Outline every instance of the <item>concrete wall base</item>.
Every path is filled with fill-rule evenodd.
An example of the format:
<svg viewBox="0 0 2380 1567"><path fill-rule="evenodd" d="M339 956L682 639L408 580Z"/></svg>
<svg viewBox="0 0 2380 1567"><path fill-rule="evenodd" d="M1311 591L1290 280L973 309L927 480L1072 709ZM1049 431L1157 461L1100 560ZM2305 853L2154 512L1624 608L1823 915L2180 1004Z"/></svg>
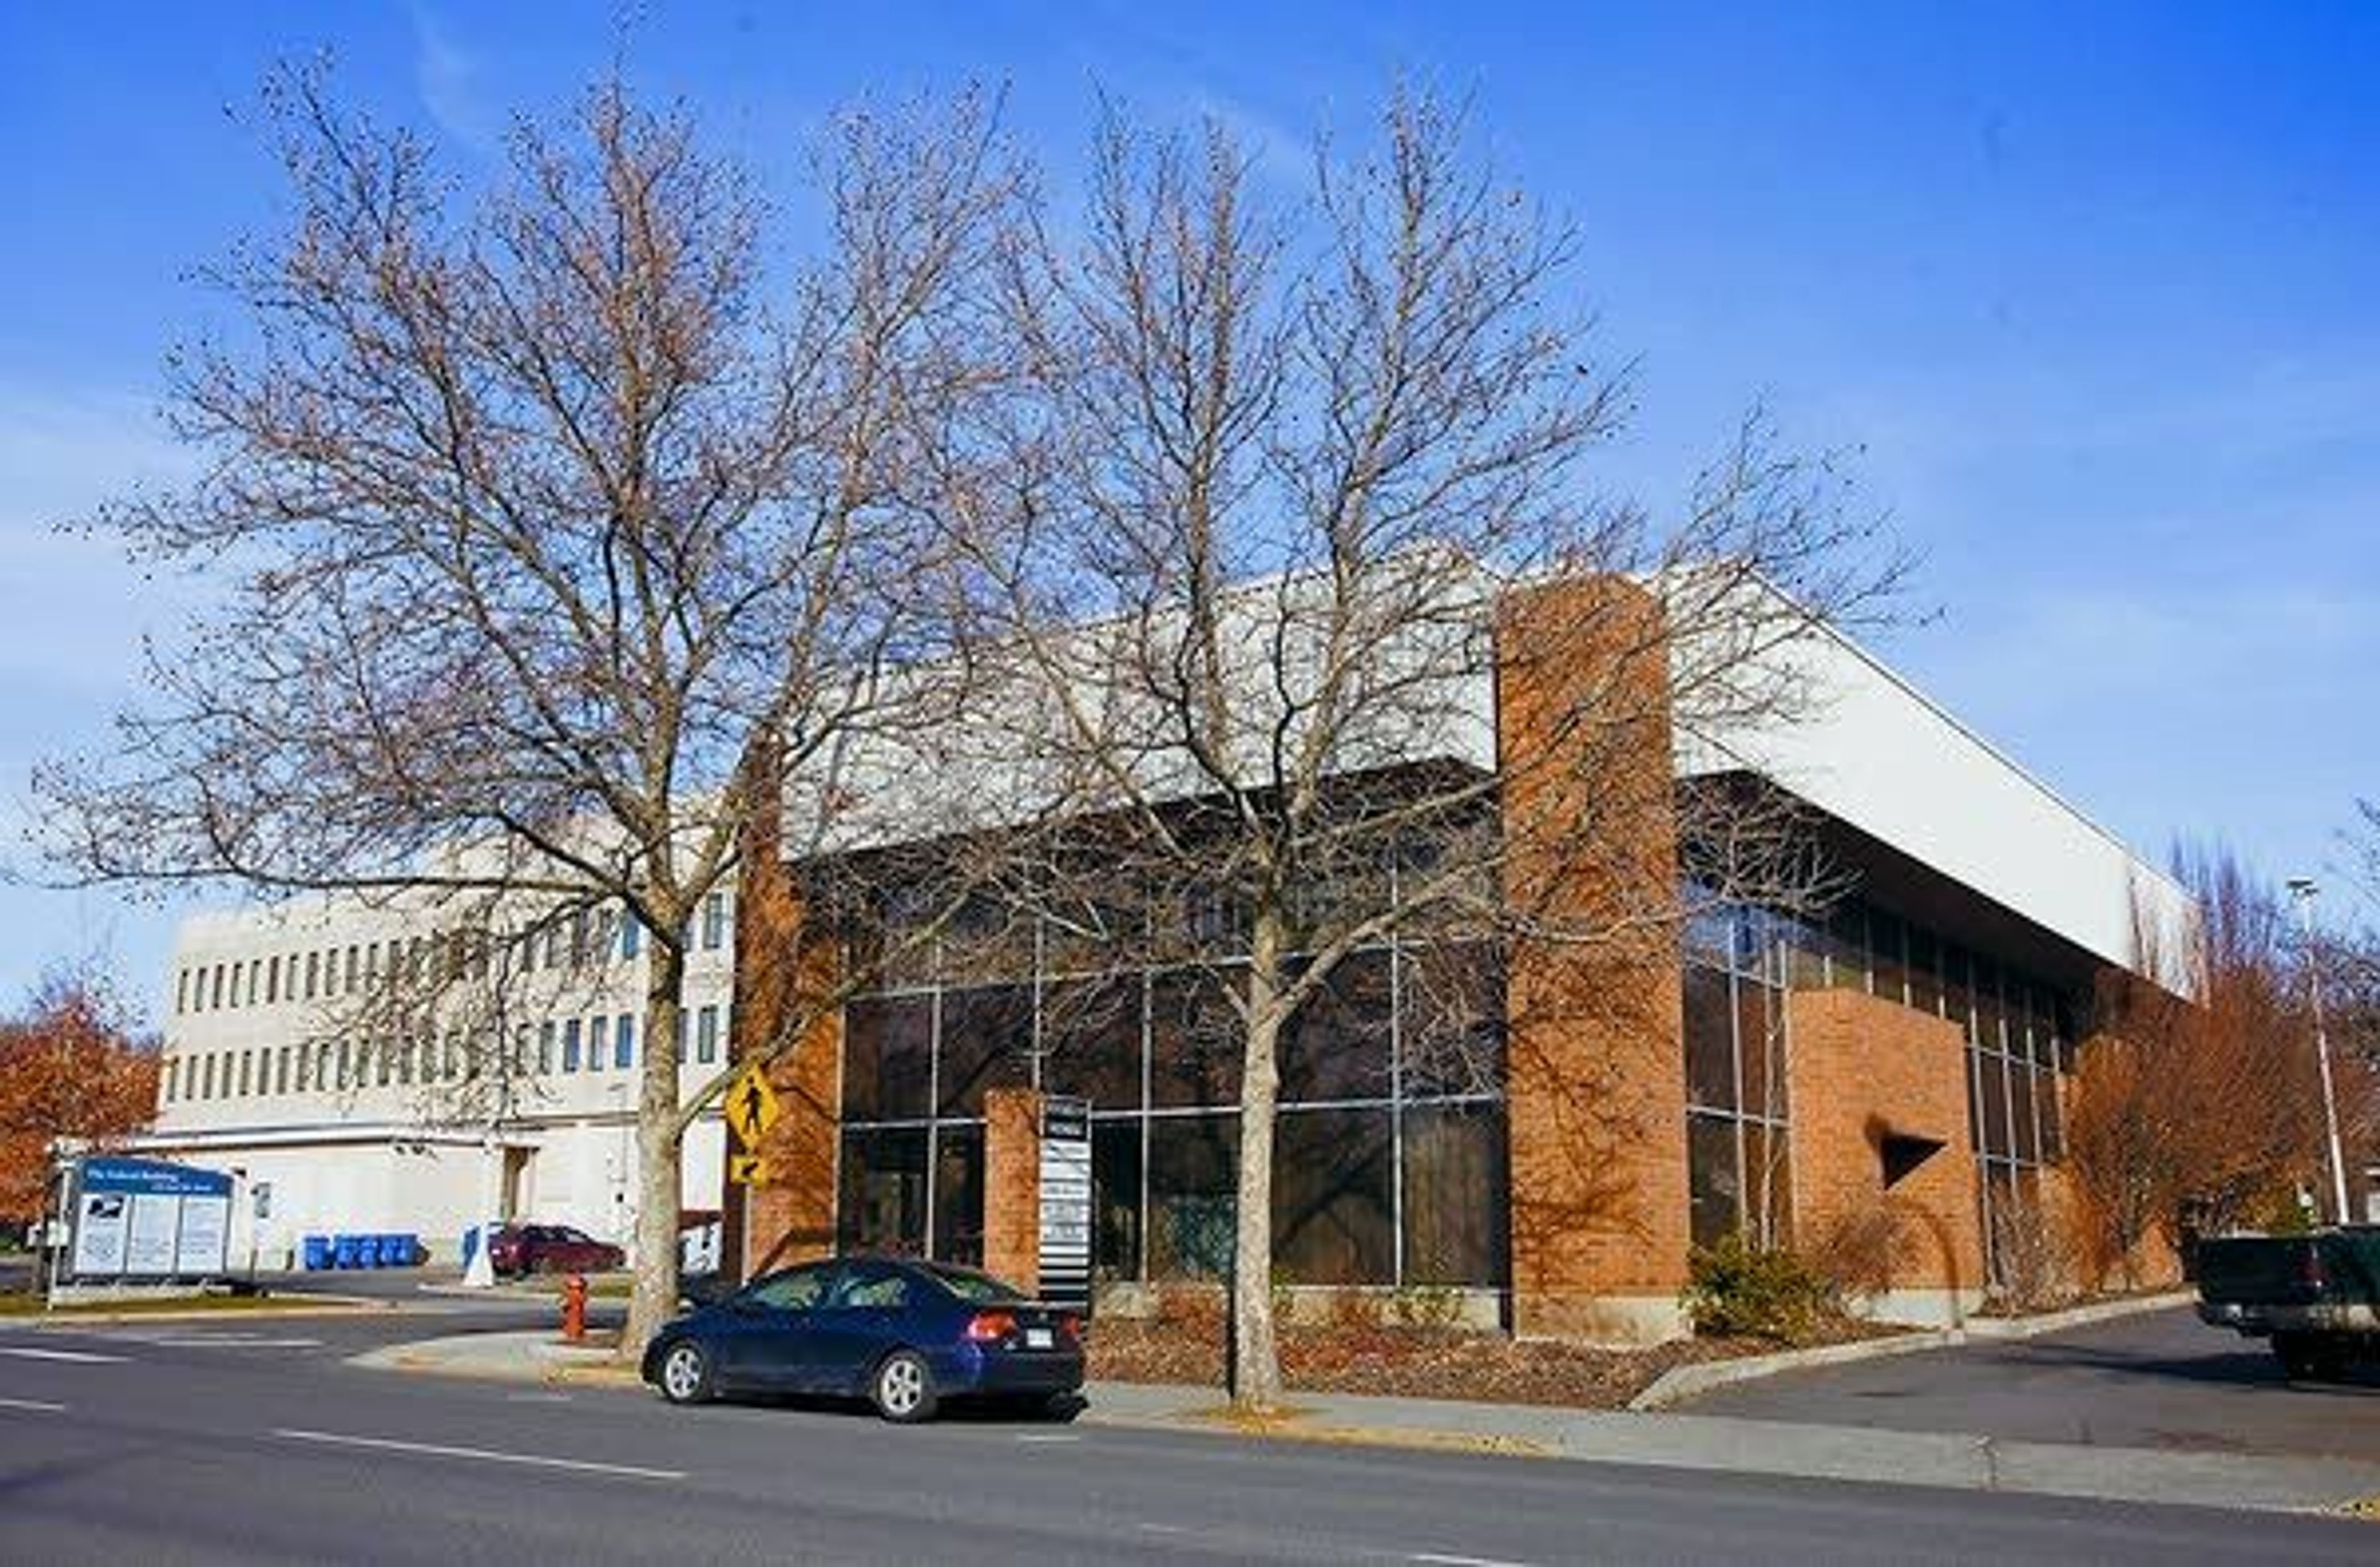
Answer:
<svg viewBox="0 0 2380 1567"><path fill-rule="evenodd" d="M1985 1305L1985 1293L1980 1289L1902 1288L1854 1299L1846 1303L1852 1315L1872 1321L1931 1328L1955 1328L1964 1326Z"/></svg>
<svg viewBox="0 0 2380 1567"><path fill-rule="evenodd" d="M1676 1294L1629 1294L1559 1295L1537 1294L1517 1297L1514 1304L1514 1331L1518 1338L1575 1341L1606 1348L1645 1348L1690 1335L1692 1322Z"/></svg>

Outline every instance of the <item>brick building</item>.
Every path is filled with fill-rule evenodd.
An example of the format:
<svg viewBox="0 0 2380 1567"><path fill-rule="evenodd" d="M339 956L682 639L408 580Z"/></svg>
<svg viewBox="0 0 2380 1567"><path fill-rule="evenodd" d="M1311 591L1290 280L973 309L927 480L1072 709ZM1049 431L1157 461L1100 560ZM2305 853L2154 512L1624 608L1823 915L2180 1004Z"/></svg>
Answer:
<svg viewBox="0 0 2380 1567"><path fill-rule="evenodd" d="M1500 595L1487 616L1492 663L1451 676L1392 756L1366 753L1365 779L1503 771L1490 824L1572 812L1560 772L1512 771L1509 759L1541 744L1577 682L1635 691L1621 764L1594 773L1597 819L1614 824L1585 861L1517 848L1498 864L1506 895L1543 907L1668 909L1660 941L1618 957L1527 939L1397 933L1351 955L1283 1037L1274 1197L1277 1278L1292 1291L1415 1291L1516 1330L1645 1342L1678 1332L1689 1248L1740 1229L1760 1241L1859 1255L1870 1309L1899 1319L1943 1320L1975 1308L2065 1199L2058 1166L2076 1050L2101 975L2173 950L2194 911L2182 890L1850 640L1816 629L1761 656L1817 695L1788 722L1675 723L1686 652L1616 671L1565 635L1612 586L1571 584ZM872 973L773 1068L785 1114L769 1136L767 1184L725 1190L730 1251L747 1271L837 1246L922 1252L1026 1275L1034 1271L1033 1095L1081 1096L1092 1107L1093 1267L1111 1310L1228 1267L1237 1130L1237 1041L1227 1026L1232 927L1168 893L1135 915L1136 941L1099 942L1040 909L976 912ZM737 933L735 1039L751 1051L834 979L843 936L815 913L818 859L789 859L766 833L747 863ZM1696 800L1718 790L1775 800L1827 869L1828 900L1787 909L1718 896L1698 868ZM909 759L894 795L943 784L999 798L981 773ZM897 847L894 810L837 852L839 865Z"/></svg>

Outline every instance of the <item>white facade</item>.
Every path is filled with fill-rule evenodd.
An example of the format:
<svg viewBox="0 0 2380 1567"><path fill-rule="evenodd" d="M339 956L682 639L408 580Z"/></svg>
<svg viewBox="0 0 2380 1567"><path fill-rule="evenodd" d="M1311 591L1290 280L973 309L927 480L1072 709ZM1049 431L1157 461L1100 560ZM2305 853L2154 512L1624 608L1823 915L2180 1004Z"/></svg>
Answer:
<svg viewBox="0 0 2380 1567"><path fill-rule="evenodd" d="M311 897L265 908L194 916L179 930L169 980L158 1116L141 1151L238 1174L232 1258L273 1269L300 1257L308 1234L416 1233L437 1259L454 1259L464 1230L480 1214L571 1225L627 1246L636 1222L634 1110L646 1048L641 1016L650 941L603 909L556 918L529 935L530 919L495 920L507 959L456 977L414 1039L388 1032L388 990L435 964L441 929L456 919L419 899L373 907L351 898ZM681 1074L686 1099L727 1068L733 894L719 893L690 933ZM712 1111L687 1131L681 1187L684 1209L714 1210L722 1187L724 1127ZM256 1218L258 1186L269 1186L268 1215Z"/></svg>

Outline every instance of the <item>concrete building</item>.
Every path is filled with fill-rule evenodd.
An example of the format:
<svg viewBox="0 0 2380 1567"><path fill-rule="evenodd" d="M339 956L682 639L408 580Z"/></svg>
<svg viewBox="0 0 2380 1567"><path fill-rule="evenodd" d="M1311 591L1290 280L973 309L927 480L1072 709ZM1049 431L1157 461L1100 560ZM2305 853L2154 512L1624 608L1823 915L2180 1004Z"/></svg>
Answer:
<svg viewBox="0 0 2380 1567"><path fill-rule="evenodd" d="M1293 1295L1389 1291L1521 1331L1641 1342L1678 1333L1690 1248L1734 1232L1854 1260L1868 1309L1904 1320L1954 1320L2028 1266L2034 1235L2070 1202L2058 1167L2078 1049L2102 978L2179 952L2195 913L2184 891L1851 640L1815 630L1763 653L1767 673L1817 694L1791 712L1696 713L1697 649L1615 670L1571 635L1615 589L1572 582L1497 593L1477 605L1483 662L1444 617L1385 655L1424 671L1443 656L1421 720L1363 734L1344 775L1386 789L1406 778L1500 777L1478 821L1504 841L1499 895L1549 916L1614 907L1661 937L1615 958L1551 941L1402 930L1357 950L1284 1037L1275 1186L1277 1278ZM726 1183L717 1121L688 1142L684 1206L726 1211L730 1266L750 1271L839 1247L923 1253L1032 1278L1037 1273L1036 1096L1082 1097L1091 1106L1092 1265L1109 1310L1220 1277L1230 1258L1239 1085L1227 993L1239 961L1229 902L1162 888L1138 902L1132 940L1096 939L1041 907L978 905L880 965L852 959L862 935L827 911L856 865L881 925L925 917L913 871L955 823L979 829L1033 793L1001 751L1026 702L912 754L857 755L841 778L788 789L786 818L840 822L789 859L768 830L748 844L736 907L708 910L695 946L687 1084L775 1037L823 986L850 990L770 1072L782 1107L757 1185ZM637 932L601 914L499 923L510 1010L429 1036L375 1026L351 1005L395 969L438 962L437 913L314 903L190 921L177 947L161 1120L147 1148L273 1184L269 1253L317 1230L414 1230L444 1244L480 1205L627 1238ZM1706 802L1759 798L1830 869L1828 905L1791 909L1718 895ZM1598 683L1628 697L1586 801L1560 768L1514 772L1578 692ZM1578 816L1608 824L1587 852L1534 847L1519 822ZM1622 585L1624 602L1659 613L1649 589ZM1394 870L1356 895L1399 898ZM1152 753L1152 777L1188 773Z"/></svg>
<svg viewBox="0 0 2380 1567"><path fill-rule="evenodd" d="M1645 688L1621 766L1596 786L1633 800L1591 868L1514 854L1500 873L1543 905L1615 896L1670 908L1675 943L1619 965L1526 941L1467 950L1401 936L1357 954L1285 1039L1275 1172L1276 1280L1293 1292L1415 1292L1522 1331L1645 1342L1679 1333L1690 1248L1732 1232L1856 1258L1867 1309L1901 1320L1955 1320L2022 1269L2070 1203L2058 1167L2076 1055L2101 978L2179 951L2195 911L2183 890L1860 647L1815 630L1762 654L1771 671L1818 694L1786 723L1753 711L1712 724L1682 717L1693 649L1619 677ZM1033 1274L1032 1095L1086 1097L1093 1110L1094 1267L1113 1309L1173 1283L1217 1280L1229 1265L1238 1063L1211 1039L1232 975L1228 950L1191 963L1085 947L1041 914L993 950L940 940L869 982L777 1073L788 1113L768 1148L773 1182L727 1197L732 1247L748 1270L838 1246L917 1252ZM1612 677L1561 639L1599 586L1552 585L1492 603L1494 665L1451 674L1392 756L1369 749L1366 771L1493 769L1525 750L1576 684ZM1840 894L1822 916L1728 903L1697 889L1694 798L1744 790L1779 801L1839 878ZM780 862L746 886L743 1022L759 1029L774 1007L750 982L788 977L815 867ZM1415 1039L1444 1027L1451 990L1491 1072L1435 1072ZM1515 777L1498 795L1505 824L1542 807ZM880 824L851 847L863 856L888 842ZM948 771L886 763L883 777Z"/></svg>
<svg viewBox="0 0 2380 1567"><path fill-rule="evenodd" d="M325 895L238 912L201 914L184 922L175 946L157 1121L140 1150L239 1174L232 1257L284 1264L310 1233L417 1233L435 1257L451 1258L478 1213L571 1225L625 1245L634 1230L633 1126L647 942L635 924L604 908L496 920L498 940L473 953L451 937L456 915L419 898L368 903ZM693 935L682 1052L689 1091L724 1059L731 990L732 895L722 892L708 904ZM723 1129L714 1113L694 1125L686 1143L686 1208L714 1209L722 1179ZM269 1187L269 1216L257 1219L252 1193Z"/></svg>

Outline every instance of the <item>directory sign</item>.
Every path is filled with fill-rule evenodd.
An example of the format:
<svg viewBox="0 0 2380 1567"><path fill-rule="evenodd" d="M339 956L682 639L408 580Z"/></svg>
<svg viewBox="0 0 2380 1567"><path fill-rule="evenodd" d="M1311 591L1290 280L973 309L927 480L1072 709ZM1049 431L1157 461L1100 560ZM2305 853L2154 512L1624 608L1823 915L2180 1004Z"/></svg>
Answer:
<svg viewBox="0 0 2380 1567"><path fill-rule="evenodd" d="M155 1160L107 1156L84 1158L76 1172L69 1217L74 1231L68 1251L72 1275L79 1282L121 1279L207 1278L225 1272L233 1181L227 1173Z"/></svg>
<svg viewBox="0 0 2380 1567"><path fill-rule="evenodd" d="M1087 1099L1052 1096L1044 1098L1041 1113L1039 1173L1038 1296L1046 1301L1087 1310L1090 1301L1092 1228L1091 1108Z"/></svg>

